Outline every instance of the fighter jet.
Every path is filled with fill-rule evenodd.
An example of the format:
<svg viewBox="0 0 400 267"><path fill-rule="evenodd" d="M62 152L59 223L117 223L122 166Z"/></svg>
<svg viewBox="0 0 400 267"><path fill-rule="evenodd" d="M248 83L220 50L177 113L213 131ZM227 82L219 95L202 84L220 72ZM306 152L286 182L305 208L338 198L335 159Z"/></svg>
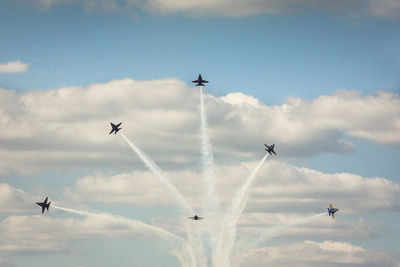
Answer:
<svg viewBox="0 0 400 267"><path fill-rule="evenodd" d="M277 155L275 151L274 152L274 148L275 144L273 144L270 146L269 146L266 144L264 144L266 148L265 150L266 150L271 156L273 152L274 155Z"/></svg>
<svg viewBox="0 0 400 267"><path fill-rule="evenodd" d="M327 208L328 210L328 215L333 217L331 218L334 219L335 219L335 215L334 214L340 209L334 208L333 207L331 203L329 205L331 206Z"/></svg>
<svg viewBox="0 0 400 267"><path fill-rule="evenodd" d="M116 125L111 122L110 123L112 127L112 129L110 133L108 134L112 134L114 132L115 135L119 130L123 129L122 128L118 128L122 123L122 122Z"/></svg>
<svg viewBox="0 0 400 267"><path fill-rule="evenodd" d="M204 218L197 216L199 215L195 215L192 217L187 217L190 219L195 220L199 220L204 219Z"/></svg>
<svg viewBox="0 0 400 267"><path fill-rule="evenodd" d="M200 75L199 73L198 79L191 82L193 83L197 83L196 86L205 86L204 83L208 83L208 81L202 79L201 73Z"/></svg>
<svg viewBox="0 0 400 267"><path fill-rule="evenodd" d="M48 197L45 197L47 198L43 201L45 202L37 202L36 204L42 207L42 215L44 212L46 207L48 211L49 209L49 207L51 202L47 203Z"/></svg>

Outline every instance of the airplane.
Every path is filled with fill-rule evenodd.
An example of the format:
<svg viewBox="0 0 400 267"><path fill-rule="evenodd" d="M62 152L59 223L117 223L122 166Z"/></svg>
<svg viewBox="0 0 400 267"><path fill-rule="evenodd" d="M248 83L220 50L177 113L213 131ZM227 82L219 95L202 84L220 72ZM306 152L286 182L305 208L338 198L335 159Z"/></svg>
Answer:
<svg viewBox="0 0 400 267"><path fill-rule="evenodd" d="M112 134L114 132L115 132L114 135L115 134L120 130L123 128L118 128L122 123L122 122L116 125L111 122L110 123L112 127L112 129L110 133L108 134Z"/></svg>
<svg viewBox="0 0 400 267"><path fill-rule="evenodd" d="M204 218L197 216L199 215L195 215L192 217L187 217L193 220L199 220L204 219Z"/></svg>
<svg viewBox="0 0 400 267"><path fill-rule="evenodd" d="M42 207L42 215L44 212L46 207L48 211L49 209L49 207L51 202L47 203L48 197L45 197L47 198L43 201L45 202L37 202L36 204Z"/></svg>
<svg viewBox="0 0 400 267"><path fill-rule="evenodd" d="M275 144L273 144L270 146L269 146L266 144L264 144L266 148L265 150L266 150L271 156L273 152L274 155L277 155L275 151L274 152L274 148Z"/></svg>
<svg viewBox="0 0 400 267"><path fill-rule="evenodd" d="M328 210L328 215L333 217L331 218L334 219L335 219L335 215L334 214L340 209L334 208L333 207L331 203L329 205L331 206L327 208Z"/></svg>
<svg viewBox="0 0 400 267"><path fill-rule="evenodd" d="M198 79L191 82L193 83L197 83L196 86L205 86L204 83L208 83L208 81L202 79L201 73L200 75L199 73Z"/></svg>

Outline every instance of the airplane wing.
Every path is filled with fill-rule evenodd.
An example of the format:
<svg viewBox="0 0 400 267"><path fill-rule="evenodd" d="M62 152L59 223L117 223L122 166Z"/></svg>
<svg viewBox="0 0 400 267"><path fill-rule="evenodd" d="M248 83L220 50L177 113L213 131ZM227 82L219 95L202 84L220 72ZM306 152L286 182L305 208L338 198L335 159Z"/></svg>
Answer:
<svg viewBox="0 0 400 267"><path fill-rule="evenodd" d="M268 145L264 144L266 148L267 146L268 150L270 147Z"/></svg>
<svg viewBox="0 0 400 267"><path fill-rule="evenodd" d="M335 216L333 212L332 214L332 218L335 219Z"/></svg>
<svg viewBox="0 0 400 267"><path fill-rule="evenodd" d="M46 207L42 206L42 215L44 212L45 208Z"/></svg>
<svg viewBox="0 0 400 267"><path fill-rule="evenodd" d="M208 81L203 80L202 83L208 83Z"/></svg>
<svg viewBox="0 0 400 267"><path fill-rule="evenodd" d="M198 217L198 220L205 219L202 217Z"/></svg>
<svg viewBox="0 0 400 267"><path fill-rule="evenodd" d="M122 124L122 123L122 122L117 125L115 126L118 127Z"/></svg>
<svg viewBox="0 0 400 267"><path fill-rule="evenodd" d="M194 217L186 217L193 220L195 220Z"/></svg>
<svg viewBox="0 0 400 267"><path fill-rule="evenodd" d="M331 202L330 204L330 209L333 209Z"/></svg>
<svg viewBox="0 0 400 267"><path fill-rule="evenodd" d="M112 134L114 130L115 129L112 129L109 134Z"/></svg>
<svg viewBox="0 0 400 267"><path fill-rule="evenodd" d="M198 80L194 80L194 81L191 82L193 83L198 83L199 81Z"/></svg>
<svg viewBox="0 0 400 267"><path fill-rule="evenodd" d="M274 151L271 152L275 155L276 155L278 154Z"/></svg>

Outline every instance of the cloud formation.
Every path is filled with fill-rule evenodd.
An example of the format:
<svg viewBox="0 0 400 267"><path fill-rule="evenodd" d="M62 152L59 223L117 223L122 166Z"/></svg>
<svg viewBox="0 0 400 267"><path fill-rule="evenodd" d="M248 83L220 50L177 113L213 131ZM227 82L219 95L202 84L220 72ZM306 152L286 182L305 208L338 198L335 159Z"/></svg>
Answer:
<svg viewBox="0 0 400 267"><path fill-rule="evenodd" d="M267 247L251 251L247 257L243 256L240 260L243 263L239 266L328 266L388 266L397 266L400 256L396 252L382 251L370 251L366 250L362 247L353 245L345 242L337 242L328 240L321 242L307 240L303 242L287 244L275 247Z"/></svg>
<svg viewBox="0 0 400 267"><path fill-rule="evenodd" d="M5 63L0 63L0 74L3 73L15 73L24 72L28 70L29 66L29 64L23 63L19 60L16 60L18 61L14 61Z"/></svg>
<svg viewBox="0 0 400 267"><path fill-rule="evenodd" d="M253 213L262 212L296 213L300 210L310 213L317 213L324 212L330 201L336 206L341 208L340 213L345 214L364 214L377 211L399 209L399 201L400 185L394 182L380 177L366 178L353 174L346 173L328 174L305 168L299 168L289 164L277 161L267 161L261 169L251 194L247 212ZM112 176L102 175L87 176L78 180L73 188L67 188L65 192L66 196L78 202L96 202L114 204L131 204L141 206L168 206L175 205L172 198L151 173L144 171L135 171L131 173L121 174ZM225 210L230 203L237 190L256 164L254 161L240 164L216 166L217 190ZM203 191L200 172L193 170L185 170L181 171L169 171L165 173L184 195L192 206L198 207L205 201Z"/></svg>
<svg viewBox="0 0 400 267"><path fill-rule="evenodd" d="M199 158L198 145L200 138L198 132L199 118L198 91L180 81L173 79L146 81L137 81L130 79L123 79L81 87L70 87L44 91L33 91L25 93L17 93L11 90L0 89L0 127L8 130L0 132L0 175L6 175L14 172L26 173L44 170L65 168L72 165L76 168L87 168L95 166L127 168L144 166L131 152L119 135L107 135L110 129L109 122L123 122L122 127L125 135L157 162L162 169L166 166L173 169L178 167L197 166ZM205 95L209 124L209 131L216 158L223 159L251 160L261 155L263 143L276 143L276 150L281 157L307 157L322 153L350 153L354 148L353 144L346 140L346 136L366 139L378 143L400 146L400 97L394 93L379 92L375 95L362 96L359 92L340 90L331 95L321 96L311 101L307 101L297 98L289 98L285 104L278 106L266 106L253 97L240 93L232 93L219 98L209 95Z"/></svg>
<svg viewBox="0 0 400 267"><path fill-rule="evenodd" d="M195 17L212 16L233 17L243 17L252 16L260 14L275 14L301 12L306 12L310 10L316 10L345 14L352 16L371 16L384 19L398 19L400 16L400 6L398 0L341 0L337 1L323 0L237 0L230 1L224 0L196 0L190 1L168 0L124 0L120 1L116 0L34 0L36 4L45 9L49 9L54 6L66 4L73 5L81 5L88 11L98 10L110 12L131 10L131 12L144 11L156 14L167 15L178 14L182 14ZM27 2L29 0L19 0Z"/></svg>

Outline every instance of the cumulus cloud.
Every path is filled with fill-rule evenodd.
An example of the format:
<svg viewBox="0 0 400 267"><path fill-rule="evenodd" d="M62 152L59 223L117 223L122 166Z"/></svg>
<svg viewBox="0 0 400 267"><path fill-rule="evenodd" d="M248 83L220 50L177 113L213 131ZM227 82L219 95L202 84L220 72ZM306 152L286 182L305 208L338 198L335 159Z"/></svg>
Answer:
<svg viewBox="0 0 400 267"><path fill-rule="evenodd" d="M34 207L34 200L32 196L20 189L15 188L5 183L0 183L0 213L19 213L23 212L32 211Z"/></svg>
<svg viewBox="0 0 400 267"><path fill-rule="evenodd" d="M357 175L346 173L328 174L305 168L299 168L289 164L277 161L267 161L261 169L258 175L247 210L249 212L280 212L295 213L299 210L308 213L317 213L324 212L330 201L336 206L340 208L340 214L360 214L384 210L397 210L399 206L398 198L400 191L400 185L380 177L366 178ZM154 205L162 206L175 204L172 197L168 197L168 193L159 183L151 173L144 171L136 171L131 173L114 175L115 176L98 175L85 177L78 180L73 188L65 189L66 196L77 201L87 201L91 202L131 204L142 206ZM216 166L217 190L224 207L227 207L243 180L255 166L255 161L240 164ZM188 170L178 171L166 171L165 173L184 195L194 207L199 207L204 199L201 175L197 170Z"/></svg>
<svg viewBox="0 0 400 267"><path fill-rule="evenodd" d="M23 63L19 60L16 60L18 61L14 61L5 63L0 63L0 74L3 73L13 73L24 72L28 70L29 66L29 64Z"/></svg>
<svg viewBox="0 0 400 267"><path fill-rule="evenodd" d="M151 231L142 230L143 228L131 226L111 216L89 216L83 219L75 219L69 218L65 219L59 218L53 218L39 215L37 216L9 216L0 223L0 233L3 238L0 242L0 250L5 251L16 252L20 251L43 252L58 252L66 250L66 242L74 240L81 240L104 236L109 237L134 236L137 237L151 237Z"/></svg>
<svg viewBox="0 0 400 267"><path fill-rule="evenodd" d="M307 240L303 242L287 244L275 247L267 247L250 251L247 256L242 255L238 260L242 263L240 266L263 266L267 265L272 266L361 266L397 266L400 256L398 253L386 251L368 251L362 247L343 242L328 241L319 242Z"/></svg>
<svg viewBox="0 0 400 267"><path fill-rule="evenodd" d="M125 135L154 159L162 167L175 168L190 165L196 165L200 156L198 150L200 139L198 135L199 119L199 98L198 91L175 79L144 81L125 79L83 87L69 87L52 90L18 93L0 88L0 127L8 130L0 132L0 176L14 172L25 173L47 169L56 169L73 166L77 168L95 166L120 167L143 166L118 135L109 136L109 122L123 122L122 127ZM234 93L218 98L211 95L206 96L210 135L216 157L220 159L232 158L250 160L262 153L262 143L277 143L276 150L281 157L306 157L321 153L347 153L353 150L353 144L346 140L346 136L362 138L379 143L400 146L400 98L396 94L380 92L375 95L363 96L357 92L341 90L326 96L321 96L311 101L291 97L285 104L278 106L266 106L253 97L240 93Z"/></svg>
<svg viewBox="0 0 400 267"><path fill-rule="evenodd" d="M20 0L31 4L32 2L45 9L49 9L54 6L61 5L81 5L88 11L98 10L110 12L111 11L130 11L135 13L140 10L156 14L168 15L175 14L183 14L196 17L203 16L245 17L260 14L274 14L300 12L306 12L310 10L318 10L345 14L352 16L355 14L365 16L372 16L387 19L399 18L398 12L400 8L397 0L341 0L337 1L323 0L237 0L230 1L224 0L194 0L190 1L168 0L63 0Z"/></svg>

